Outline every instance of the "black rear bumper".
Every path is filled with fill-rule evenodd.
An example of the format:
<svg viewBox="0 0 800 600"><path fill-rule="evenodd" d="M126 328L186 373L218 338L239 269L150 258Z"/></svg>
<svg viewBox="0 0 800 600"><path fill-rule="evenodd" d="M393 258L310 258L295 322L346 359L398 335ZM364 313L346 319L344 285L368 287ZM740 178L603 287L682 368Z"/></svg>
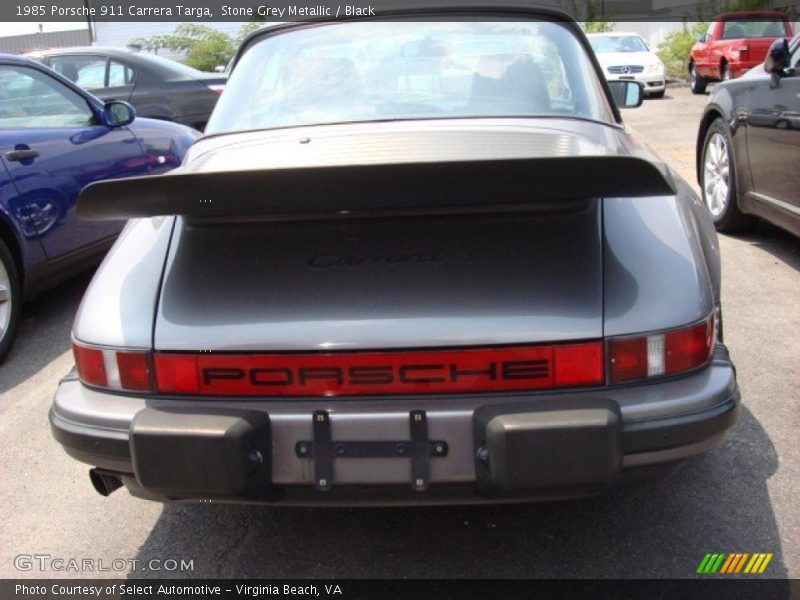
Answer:
<svg viewBox="0 0 800 600"><path fill-rule="evenodd" d="M710 409L668 418L624 423L615 401L602 397L573 404L545 400L493 405L478 409L473 414L475 482L456 485L420 483L420 476L425 477L431 462L438 459L434 444L448 441L423 438L375 443L317 438L307 441L328 454L327 459L298 443L297 456L308 461L308 469L316 470L315 485L287 486L273 484L270 472L271 425L269 415L253 410L168 410L147 408L138 413L127 438L109 439L65 427L50 413L54 436L74 457L91 462L87 457L102 455L116 463L134 467L116 472L133 494L157 500L191 500L239 502L364 504L475 502L574 497L602 492L621 478L624 457L661 453L665 463L705 450L736 423L741 409L737 388L726 401ZM399 458L419 457L409 471L409 486L337 485L333 464L344 459L386 455L396 451ZM318 481L322 462L330 466L328 481Z"/></svg>

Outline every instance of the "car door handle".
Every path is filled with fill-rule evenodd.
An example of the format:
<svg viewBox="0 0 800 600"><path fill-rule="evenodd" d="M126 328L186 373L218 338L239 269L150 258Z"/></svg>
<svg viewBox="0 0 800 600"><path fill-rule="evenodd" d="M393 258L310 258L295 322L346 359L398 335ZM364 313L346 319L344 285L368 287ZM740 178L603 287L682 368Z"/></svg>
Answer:
<svg viewBox="0 0 800 600"><path fill-rule="evenodd" d="M40 156L40 154L37 150L25 149L23 150L15 150L6 152L5 156L8 161L16 162L36 158Z"/></svg>

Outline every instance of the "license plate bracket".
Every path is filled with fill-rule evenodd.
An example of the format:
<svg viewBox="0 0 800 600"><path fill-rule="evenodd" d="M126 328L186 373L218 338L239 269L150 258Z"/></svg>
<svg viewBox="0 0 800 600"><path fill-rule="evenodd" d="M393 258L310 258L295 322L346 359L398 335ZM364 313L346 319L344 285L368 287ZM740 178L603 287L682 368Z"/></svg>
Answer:
<svg viewBox="0 0 800 600"><path fill-rule="evenodd" d="M416 491L425 491L429 484L429 459L447 457L448 445L444 440L429 440L428 435L427 420L425 411L419 410L410 411L409 416L410 439L404 440L353 441L341 440L332 440L330 414L326 411L321 410L313 412L313 440L296 442L295 453L300 459L312 459L314 463L315 488L320 491L327 491L332 488L334 481L334 461L339 459L356 458L405 458L411 460L411 487Z"/></svg>

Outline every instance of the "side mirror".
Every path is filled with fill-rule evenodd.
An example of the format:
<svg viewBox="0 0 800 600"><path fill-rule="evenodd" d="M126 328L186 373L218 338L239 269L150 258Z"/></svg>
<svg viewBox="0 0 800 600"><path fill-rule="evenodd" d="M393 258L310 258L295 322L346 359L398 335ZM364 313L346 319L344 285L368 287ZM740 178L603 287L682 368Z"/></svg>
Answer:
<svg viewBox="0 0 800 600"><path fill-rule="evenodd" d="M624 80L608 81L610 89L616 105L620 108L635 108L640 106L644 99L644 85L640 82Z"/></svg>
<svg viewBox="0 0 800 600"><path fill-rule="evenodd" d="M104 103L104 114L105 124L111 127L120 127L130 124L135 118L135 110L133 106L125 101L115 100L110 100Z"/></svg>
<svg viewBox="0 0 800 600"><path fill-rule="evenodd" d="M767 54L764 64L765 71L772 74L783 75L785 70L789 68L790 64L790 53L788 41L783 38L779 38L772 43Z"/></svg>
<svg viewBox="0 0 800 600"><path fill-rule="evenodd" d="M694 37L697 42L701 42L701 43L705 41L705 34L697 32L694 35Z"/></svg>

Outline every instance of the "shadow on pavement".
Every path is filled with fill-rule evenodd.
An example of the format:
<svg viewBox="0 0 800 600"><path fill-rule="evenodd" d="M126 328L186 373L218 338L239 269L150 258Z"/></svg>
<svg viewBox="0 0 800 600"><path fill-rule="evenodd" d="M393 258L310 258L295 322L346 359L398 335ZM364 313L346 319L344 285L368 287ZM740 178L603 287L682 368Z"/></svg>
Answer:
<svg viewBox="0 0 800 600"><path fill-rule="evenodd" d="M22 308L22 317L15 341L5 360L0 366L0 395L26 380L70 348L70 334L74 318L82 296L91 278L91 272L65 282L24 304Z"/></svg>
<svg viewBox="0 0 800 600"><path fill-rule="evenodd" d="M207 577L318 578L424 577L643 577L692 577L706 552L772 552L776 554L764 576L786 578L786 569L766 483L777 467L777 456L769 436L746 408L740 422L718 449L691 460L670 478L594 498L576 501L507 506L370 509L301 509L212 505L167 505L136 558L145 561L152 558L194 559L194 571L171 576Z"/></svg>
<svg viewBox="0 0 800 600"><path fill-rule="evenodd" d="M765 221L761 220L751 233L730 236L748 243L771 254L776 258L796 270L800 271L800 239L780 228Z"/></svg>

